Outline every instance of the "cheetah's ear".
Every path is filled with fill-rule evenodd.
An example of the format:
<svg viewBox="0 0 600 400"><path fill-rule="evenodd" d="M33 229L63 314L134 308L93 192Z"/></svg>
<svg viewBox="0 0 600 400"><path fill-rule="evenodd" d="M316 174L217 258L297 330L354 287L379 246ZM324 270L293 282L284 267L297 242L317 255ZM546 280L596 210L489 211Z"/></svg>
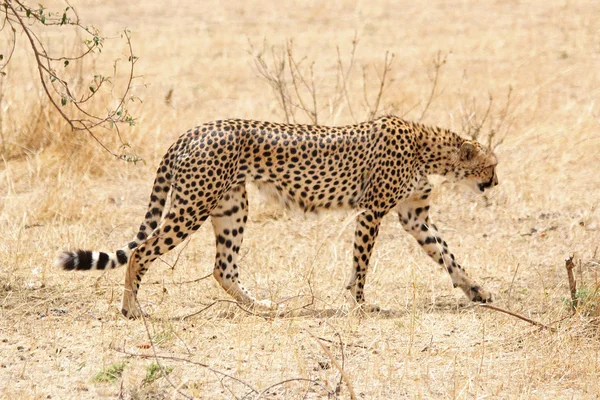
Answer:
<svg viewBox="0 0 600 400"><path fill-rule="evenodd" d="M475 145L470 141L464 141L460 148L460 160L463 161L471 161L475 156L477 151Z"/></svg>

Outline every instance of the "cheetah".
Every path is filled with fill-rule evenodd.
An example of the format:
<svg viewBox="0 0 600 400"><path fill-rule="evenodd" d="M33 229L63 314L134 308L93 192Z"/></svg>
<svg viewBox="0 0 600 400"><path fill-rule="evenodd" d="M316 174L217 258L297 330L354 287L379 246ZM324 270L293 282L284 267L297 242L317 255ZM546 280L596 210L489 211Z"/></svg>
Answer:
<svg viewBox="0 0 600 400"><path fill-rule="evenodd" d="M154 260L174 248L196 231L210 216L216 240L216 256L213 275L224 290L241 303L267 309L277 309L277 304L268 300L257 300L242 284L237 262L248 216L247 183L252 181L270 186L289 204L295 204L305 211L346 208L357 210L352 269L347 286L357 304L365 309L378 309L365 304L364 289L370 258L382 218L391 211L395 211L403 228L415 238L427 254L448 272L454 287L459 287L472 302L492 302L491 294L472 280L457 261L429 217L431 186L427 176L442 175L453 181L461 181L480 194L499 183L496 173L497 158L489 148L444 129L407 121L394 116L385 116L372 121L349 126L328 126L287 124L234 119L209 122L187 131L169 148L158 168L147 212L135 238L124 247L113 253L80 250L65 252L58 256L56 264L66 270L102 270L127 265L121 311L126 318L138 318L143 314L136 300L142 278Z"/></svg>

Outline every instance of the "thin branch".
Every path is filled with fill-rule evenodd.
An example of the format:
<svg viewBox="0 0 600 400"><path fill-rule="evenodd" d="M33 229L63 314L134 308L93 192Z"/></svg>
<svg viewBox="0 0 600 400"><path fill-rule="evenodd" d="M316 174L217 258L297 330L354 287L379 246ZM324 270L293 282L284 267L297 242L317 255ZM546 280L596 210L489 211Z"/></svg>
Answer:
<svg viewBox="0 0 600 400"><path fill-rule="evenodd" d="M130 32L125 30L121 35L128 47L128 61L130 65L129 76L122 94L118 99L118 106L103 116L95 115L82 106L96 95L106 82L112 83L109 79L101 75L95 75L88 86L89 91L78 95L72 92L67 81L59 76L53 65L58 62L63 63L66 68L70 61L81 60L97 50L101 51L105 38L101 37L95 28L89 28L81 24L77 11L67 2L68 7L61 13L48 12L40 5L40 9L34 9L19 0L1 2L5 15L4 22L9 24L14 38L16 30L12 21L21 29L27 38L36 63L37 72L44 93L52 106L73 131L85 131L105 150L114 157L135 162L142 160L135 155L125 154L117 154L107 147L94 132L95 128L101 127L106 129L113 128L122 144L121 151L129 146L122 141L118 124L122 122L133 124L134 120L125 107L127 102L132 100L130 93L134 76L134 68L138 58L134 56ZM86 41L86 49L80 53L73 56L65 55L53 56L49 55L44 44L32 28L38 23L44 26L73 26L77 28L77 33L83 31L90 35L90 39ZM67 103L71 103L75 111L84 117L72 116L62 109ZM14 46L0 69L1 73L12 57ZM70 17L68 13L75 15L75 21ZM58 101L56 96L61 97Z"/></svg>
<svg viewBox="0 0 600 400"><path fill-rule="evenodd" d="M376 68L375 71L378 76L379 82L379 88L376 96L373 105L370 104L368 97L368 91L366 67L363 66L363 97L368 109L368 113L367 120L371 121L375 119L377 115L383 93L387 83L386 78L387 74L391 69L391 65L395 56L392 52L391 56L387 50L386 52L384 62L383 71L380 76Z"/></svg>
<svg viewBox="0 0 600 400"><path fill-rule="evenodd" d="M207 364L203 363L180 357L163 355L157 354L156 353L151 356L129 352L125 350L114 348L111 349L115 351L132 357L141 358L147 358L152 357L155 359L168 360L182 362L202 367L216 374L232 380L241 384L250 389L252 393L259 393L259 391L246 382L234 376L218 370L211 367ZM184 394L183 395L185 397L189 397Z"/></svg>
<svg viewBox="0 0 600 400"><path fill-rule="evenodd" d="M143 322L147 335L147 337L150 343L154 357L155 361L159 367L163 376L168 382L179 394L188 399L193 399L192 397L188 396L184 393L176 386L174 384L168 376L168 373L159 361L159 357L158 357L155 345L149 330L148 323L146 317L142 311L141 314ZM141 305L136 296L135 300L136 300L137 307L141 310Z"/></svg>
<svg viewBox="0 0 600 400"><path fill-rule="evenodd" d="M538 327L549 330L552 332L556 332L555 328L548 326L536 321L530 319L524 316L512 312L499 307L493 306L489 304L478 304L479 307L493 310L510 315Z"/></svg>
<svg viewBox="0 0 600 400"><path fill-rule="evenodd" d="M270 390L276 387L287 383L299 381L309 382L319 386L325 390L328 394L328 395L332 396L335 394L331 390L317 380L305 378L291 378L276 383L269 386L262 390L257 396L254 400L258 400Z"/></svg>
<svg viewBox="0 0 600 400"><path fill-rule="evenodd" d="M432 82L430 94L423 110L422 110L420 118L419 117L418 122L422 122L425 117L430 106L432 102L436 91L441 69L446 63L447 59L447 55L444 55L442 59L441 51L438 51L437 56L433 59L434 73L433 78L429 77Z"/></svg>
<svg viewBox="0 0 600 400"><path fill-rule="evenodd" d="M343 63L341 59L340 51L339 46L336 47L337 53L337 60L338 72L341 76L342 82L342 94L345 99L351 116L354 122L358 122L355 116L349 96L348 91L348 78L353 70L356 49L357 47L358 41L356 33L352 42L352 49L350 55L350 60L347 69L344 71Z"/></svg>
<svg viewBox="0 0 600 400"><path fill-rule="evenodd" d="M308 116L312 123L316 125L318 122L317 98L314 80L314 62L312 63L310 68L311 78L311 84L309 84L300 70L299 64L306 58L304 58L299 62L296 61L293 54L293 42L289 41L287 45L287 59L293 88L299 105L297 106ZM298 81L307 89L312 99L312 109L307 107L300 92Z"/></svg>
<svg viewBox="0 0 600 400"><path fill-rule="evenodd" d="M577 285L574 277L573 270L575 267L575 263L573 262L574 256L572 255L565 260L565 265L567 272L569 286L571 299L571 305L570 303L572 314L576 313L578 305L577 290Z"/></svg>
<svg viewBox="0 0 600 400"><path fill-rule="evenodd" d="M344 343L344 346L347 347L354 347L364 349L369 349L369 347L364 345L360 345ZM317 337L319 340L327 342L332 344L336 344L338 343L334 341L326 338L321 337Z"/></svg>
<svg viewBox="0 0 600 400"><path fill-rule="evenodd" d="M510 286L508 292L508 300L509 308L512 301L512 292L515 280L516 277L520 266L520 264L517 264L515 271L512 278Z"/></svg>
<svg viewBox="0 0 600 400"><path fill-rule="evenodd" d="M356 400L357 398L351 380L348 376L344 370L333 356L327 347L313 334L307 330L306 331L309 335L315 339L315 340L327 355L334 366L337 368L345 382L348 389L351 400Z"/></svg>

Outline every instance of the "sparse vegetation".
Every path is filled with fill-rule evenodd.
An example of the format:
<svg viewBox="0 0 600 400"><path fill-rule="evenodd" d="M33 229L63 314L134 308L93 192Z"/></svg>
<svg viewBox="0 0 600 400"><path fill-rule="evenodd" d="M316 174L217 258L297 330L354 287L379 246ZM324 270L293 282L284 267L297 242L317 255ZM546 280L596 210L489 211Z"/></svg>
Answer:
<svg viewBox="0 0 600 400"><path fill-rule="evenodd" d="M145 0L138 4L109 2L73 3L81 17L109 37L129 26L140 80L134 78L131 93L145 100L128 106L135 126L122 125L126 139L148 164L116 161L86 133L76 134L47 101L23 33L16 35L16 49L0 85L0 398L194 397L199 398L351 398L365 399L418 398L593 398L599 393L598 282L600 230L599 118L600 76L597 72L600 2L445 2L291 3L206 1L191 7L165 7L164 3ZM497 311L469 305L392 216L384 219L367 284L369 298L385 310L379 314L353 314L345 286L351 264L353 225L347 215L322 213L317 217L282 214L250 190L250 214L239 266L249 287L260 297L281 300L291 312L278 317L236 307L210 276L214 261L214 236L208 222L183 246L153 264L143 282L140 299L151 316L146 321L125 322L119 311L123 270L94 274L65 274L52 268L53 257L64 248L115 250L134 236L145 211L159 158L178 135L199 122L228 117L286 121L282 106L260 76L248 43L260 43L268 39L263 56L271 68L271 48L289 64L286 46L291 43L295 75L284 78L298 123L348 124L367 119L377 103L377 114L391 113L478 137L484 144L494 131L500 185L484 199L449 184L437 184L432 217L461 263L496 295L493 305L553 329L546 329ZM109 77L116 57L126 66L127 46L112 43L84 64L53 67L76 82L95 67ZM30 27L58 54L68 53L81 44L84 37L66 37L62 27L46 30L37 22ZM575 311L563 260L574 253ZM120 140L111 132L101 136L109 148L119 150ZM13 34L2 30L0 53L6 54ZM86 102L96 115L106 115L109 108ZM382 81L386 51L395 57ZM48 3L45 11L64 10L67 4ZM155 365L173 368L165 377ZM96 96L115 99L101 88ZM302 109L296 87L308 114Z"/></svg>
<svg viewBox="0 0 600 400"><path fill-rule="evenodd" d="M164 375L168 375L173 371L173 367L167 366L161 367L158 363L154 362L146 366L146 375L142 382L145 384L149 384L155 381L160 378Z"/></svg>
<svg viewBox="0 0 600 400"><path fill-rule="evenodd" d="M106 368L99 372L92 378L92 382L110 383L114 383L117 379L121 378L121 377L126 366L126 362L116 363L112 364Z"/></svg>

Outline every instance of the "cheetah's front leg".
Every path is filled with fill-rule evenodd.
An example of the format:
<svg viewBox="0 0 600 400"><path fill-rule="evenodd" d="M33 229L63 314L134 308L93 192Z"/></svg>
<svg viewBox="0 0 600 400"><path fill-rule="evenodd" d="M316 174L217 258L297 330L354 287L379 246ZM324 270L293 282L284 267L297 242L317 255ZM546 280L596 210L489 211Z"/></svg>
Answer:
<svg viewBox="0 0 600 400"><path fill-rule="evenodd" d="M369 265L369 261L379 230L380 218L376 218L375 213L368 210L357 216L355 234L353 256L353 266L350 279L346 288L349 289L354 298L358 304L364 307L365 300L364 293L364 288ZM367 311L378 311L379 307L371 305L367 307Z"/></svg>
<svg viewBox="0 0 600 400"><path fill-rule="evenodd" d="M468 298L472 301L484 303L492 301L492 295L479 285L472 281L463 268L456 262L453 254L449 251L447 243L441 238L436 227L429 219L429 201L420 199L418 200L409 200L399 205L397 209L401 223L405 229L415 238L429 256L435 261L446 269L450 275L454 287L460 287Z"/></svg>

